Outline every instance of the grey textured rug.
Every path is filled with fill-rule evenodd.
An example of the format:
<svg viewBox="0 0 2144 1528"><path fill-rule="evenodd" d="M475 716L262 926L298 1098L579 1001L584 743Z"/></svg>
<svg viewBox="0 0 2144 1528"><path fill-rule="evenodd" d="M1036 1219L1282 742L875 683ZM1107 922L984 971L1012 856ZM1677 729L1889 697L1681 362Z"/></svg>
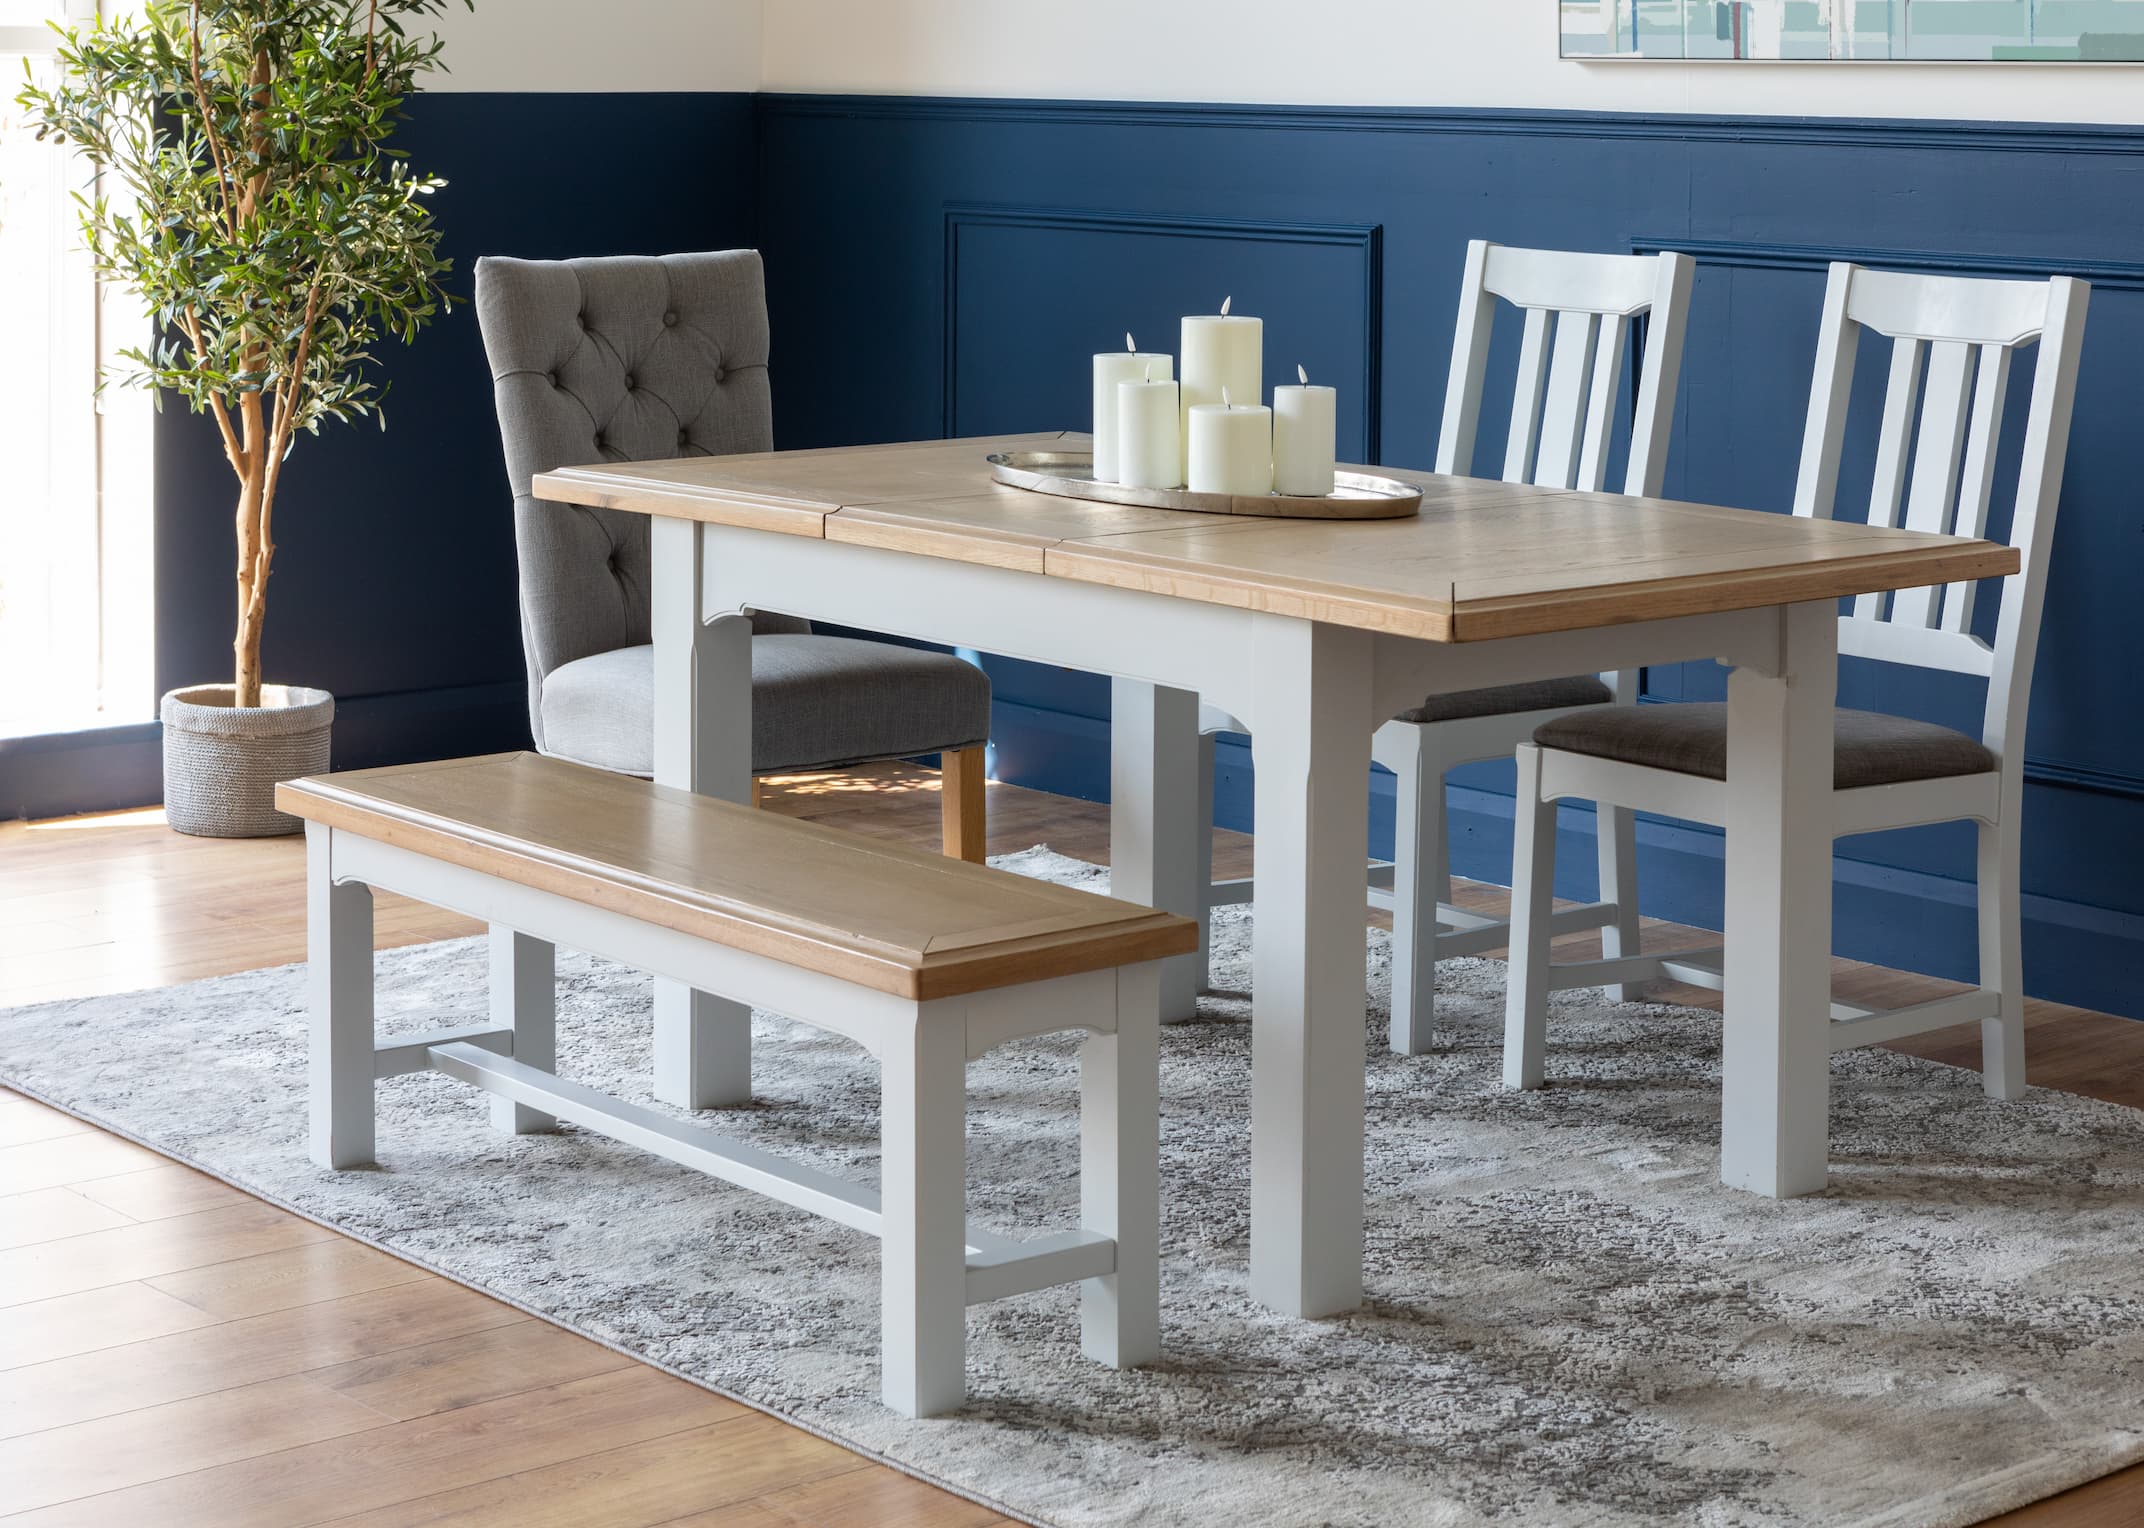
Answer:
<svg viewBox="0 0 2144 1528"><path fill-rule="evenodd" d="M328 1174L303 1157L302 971L291 968L0 1014L0 1073L9 1083L402 1255L1020 1516L1052 1524L1964 1524L2144 1457L2144 1114L2063 1094L1988 1103L1974 1074L1872 1050L1835 1061L1834 1187L1825 1196L1779 1204L1722 1189L1716 1181L1717 1020L1699 1011L1558 999L1548 1091L1512 1095L1497 1085L1502 967L1482 960L1447 964L1433 1056L1397 1059L1383 1051L1388 945L1370 936L1368 1303L1346 1320L1290 1321L1246 1299L1248 1004L1222 996L1163 1037L1164 1365L1119 1375L1082 1360L1069 1289L970 1310L970 1409L954 1419L907 1423L876 1405L877 1264L871 1240L585 1134L509 1139L492 1133L479 1095L422 1074L380 1086L380 1171ZM1076 1215L1076 1105L1069 1040L996 1051L970 1068L971 1206L1005 1228L1070 1226ZM876 1070L845 1042L762 1015L755 1103L723 1126L836 1171L874 1174ZM646 1089L646 980L612 965L561 955L561 1072L633 1098ZM382 1029L482 1013L482 948L466 940L381 957ZM1248 985L1248 908L1223 911L1214 940L1219 985ZM1099 889L1105 873L1038 848L1001 864Z"/></svg>

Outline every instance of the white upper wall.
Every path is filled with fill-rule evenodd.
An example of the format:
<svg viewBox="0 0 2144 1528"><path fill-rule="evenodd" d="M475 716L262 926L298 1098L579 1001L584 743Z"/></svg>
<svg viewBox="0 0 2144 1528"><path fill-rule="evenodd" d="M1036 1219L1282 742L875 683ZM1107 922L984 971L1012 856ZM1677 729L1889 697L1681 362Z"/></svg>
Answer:
<svg viewBox="0 0 2144 1528"><path fill-rule="evenodd" d="M1559 60L1556 0L1231 0L1226 6L1159 0L766 0L760 83L766 90L1295 104L1562 108L1631 111L2144 123L2144 65L1988 65L1567 63Z"/></svg>
<svg viewBox="0 0 2144 1528"><path fill-rule="evenodd" d="M432 25L446 41L447 73L431 77L427 89L471 92L672 91L753 91L758 88L762 42L763 0L526 0L478 0L474 14L456 4Z"/></svg>
<svg viewBox="0 0 2144 1528"><path fill-rule="evenodd" d="M1233 0L1224 7L1173 0L659 0L479 0L474 14L456 8L438 20L451 70L430 88L467 91L784 91L1296 104L1564 108L1628 111L2144 123L2144 65L1990 65L1573 63L1558 60L1557 0Z"/></svg>

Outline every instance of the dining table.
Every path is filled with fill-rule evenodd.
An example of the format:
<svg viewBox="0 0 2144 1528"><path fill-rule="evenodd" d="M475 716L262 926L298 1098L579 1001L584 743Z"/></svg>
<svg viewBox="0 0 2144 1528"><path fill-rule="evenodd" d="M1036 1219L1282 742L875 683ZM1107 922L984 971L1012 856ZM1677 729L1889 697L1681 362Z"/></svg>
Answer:
<svg viewBox="0 0 2144 1528"><path fill-rule="evenodd" d="M1269 519L1059 497L998 483L985 458L996 452L1083 450L1083 434L1043 433L578 466L537 476L540 499L650 515L656 781L735 801L751 800L751 610L767 611L1111 676L1112 894L1184 914L1199 910L1195 776L1200 698L1248 725L1254 745L1249 1291L1279 1313L1314 1317L1353 1309L1363 1297L1367 820L1373 731L1430 695L1706 658L1729 667L1720 1175L1727 1185L1776 1198L1827 1185L1832 835L1828 828L1840 598L2014 573L2017 551L1988 541L1760 511L1376 468L1420 485L1419 514L1384 520ZM749 1016L703 993L657 992L656 1039L716 1097L740 1096L726 1070L749 1066ZM1193 1000L1194 956L1164 976L1178 1017Z"/></svg>

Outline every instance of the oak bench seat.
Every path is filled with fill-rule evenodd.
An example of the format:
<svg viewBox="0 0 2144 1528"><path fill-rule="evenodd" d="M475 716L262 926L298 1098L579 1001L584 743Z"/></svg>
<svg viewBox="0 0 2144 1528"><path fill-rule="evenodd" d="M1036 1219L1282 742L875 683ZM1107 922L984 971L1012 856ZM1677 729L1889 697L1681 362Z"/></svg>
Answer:
<svg viewBox="0 0 2144 1528"><path fill-rule="evenodd" d="M315 776L278 786L277 806L307 822L310 987L310 1154L325 1168L351 1168L374 1160L374 1082L417 1069L438 1071L493 1094L494 1123L517 1133L540 1133L562 1119L881 1237L884 1400L912 1416L954 1409L964 1398L964 1305L1077 1280L1084 1351L1118 1367L1158 1354L1158 960L1196 948L1196 923L1148 908L528 753ZM881 1061L882 1186L876 1192L665 1113L610 1097L554 1076L553 951L561 943L845 1035ZM965 1061L1007 1040L1068 1029L1081 1031L1081 1229L1022 1241L965 1223ZM374 1033L371 889L378 886L491 923L491 1022L381 1042Z"/></svg>

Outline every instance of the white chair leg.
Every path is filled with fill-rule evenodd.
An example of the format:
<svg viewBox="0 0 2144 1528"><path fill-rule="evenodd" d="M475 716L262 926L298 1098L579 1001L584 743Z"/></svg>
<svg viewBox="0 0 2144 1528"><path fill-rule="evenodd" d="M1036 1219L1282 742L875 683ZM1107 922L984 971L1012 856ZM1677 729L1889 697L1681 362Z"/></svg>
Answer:
<svg viewBox="0 0 2144 1528"><path fill-rule="evenodd" d="M2021 965L2020 840L2017 815L2007 802L2003 822L1978 824L1978 902L1981 988L1998 993L1999 1015L1982 1020L1984 1089L1990 1098L2015 1099L2026 1091L2024 1000Z"/></svg>
<svg viewBox="0 0 2144 1528"><path fill-rule="evenodd" d="M1216 790L1216 736L1209 732L1201 732L1198 746L1196 816L1198 838L1196 856L1199 879L1199 945L1197 955L1197 990L1202 993L1212 991L1210 949L1213 906L1211 895L1214 855L1214 805Z"/></svg>
<svg viewBox="0 0 2144 1528"><path fill-rule="evenodd" d="M1386 740L1399 746L1379 749L1396 778L1390 1026L1389 1043L1393 1053L1413 1055L1429 1051L1433 1029L1439 901L1449 895L1444 769L1430 730L1420 724L1388 722Z"/></svg>
<svg viewBox="0 0 2144 1528"><path fill-rule="evenodd" d="M333 883L330 863L331 829L317 822L307 823L307 878L309 1025L309 1155L319 1166L336 1169L357 1167L375 1160L373 902L370 887L358 882Z"/></svg>
<svg viewBox="0 0 2144 1528"><path fill-rule="evenodd" d="M1516 749L1517 779L1514 816L1515 832L1507 981L1504 1080L1506 1087L1525 1089L1541 1087L1544 1075L1557 807L1541 799L1541 756L1538 747L1526 743Z"/></svg>
<svg viewBox="0 0 2144 1528"><path fill-rule="evenodd" d="M1153 963L1118 970L1115 1034L1090 1033L1083 1039L1080 1063L1081 1129L1081 1229L1109 1237L1116 1242L1116 1271L1081 1282L1081 1349L1091 1359L1119 1369L1154 1360L1160 1354L1158 1240L1158 1062L1159 972Z"/></svg>
<svg viewBox="0 0 2144 1528"><path fill-rule="evenodd" d="M555 946L500 925L491 926L489 941L489 1009L492 1023L513 1029L512 1057L518 1063L547 1072L555 1070ZM555 1118L505 1097L493 1096L490 1101L491 1121L496 1130L518 1135L546 1132L557 1128Z"/></svg>
<svg viewBox="0 0 2144 1528"><path fill-rule="evenodd" d="M1602 954L1607 959L1640 954L1640 925L1635 852L1635 815L1629 808L1601 802L1597 808L1598 901L1614 904L1614 920L1601 928ZM1647 984L1635 981L1610 985L1605 992L1610 1003L1635 1002L1644 996Z"/></svg>
<svg viewBox="0 0 2144 1528"><path fill-rule="evenodd" d="M965 1225L964 1221L966 1027L953 1016L923 1009L910 1043L896 1043L881 1057L882 1211L882 1398L888 1407L912 1418L958 1409L964 1399Z"/></svg>

